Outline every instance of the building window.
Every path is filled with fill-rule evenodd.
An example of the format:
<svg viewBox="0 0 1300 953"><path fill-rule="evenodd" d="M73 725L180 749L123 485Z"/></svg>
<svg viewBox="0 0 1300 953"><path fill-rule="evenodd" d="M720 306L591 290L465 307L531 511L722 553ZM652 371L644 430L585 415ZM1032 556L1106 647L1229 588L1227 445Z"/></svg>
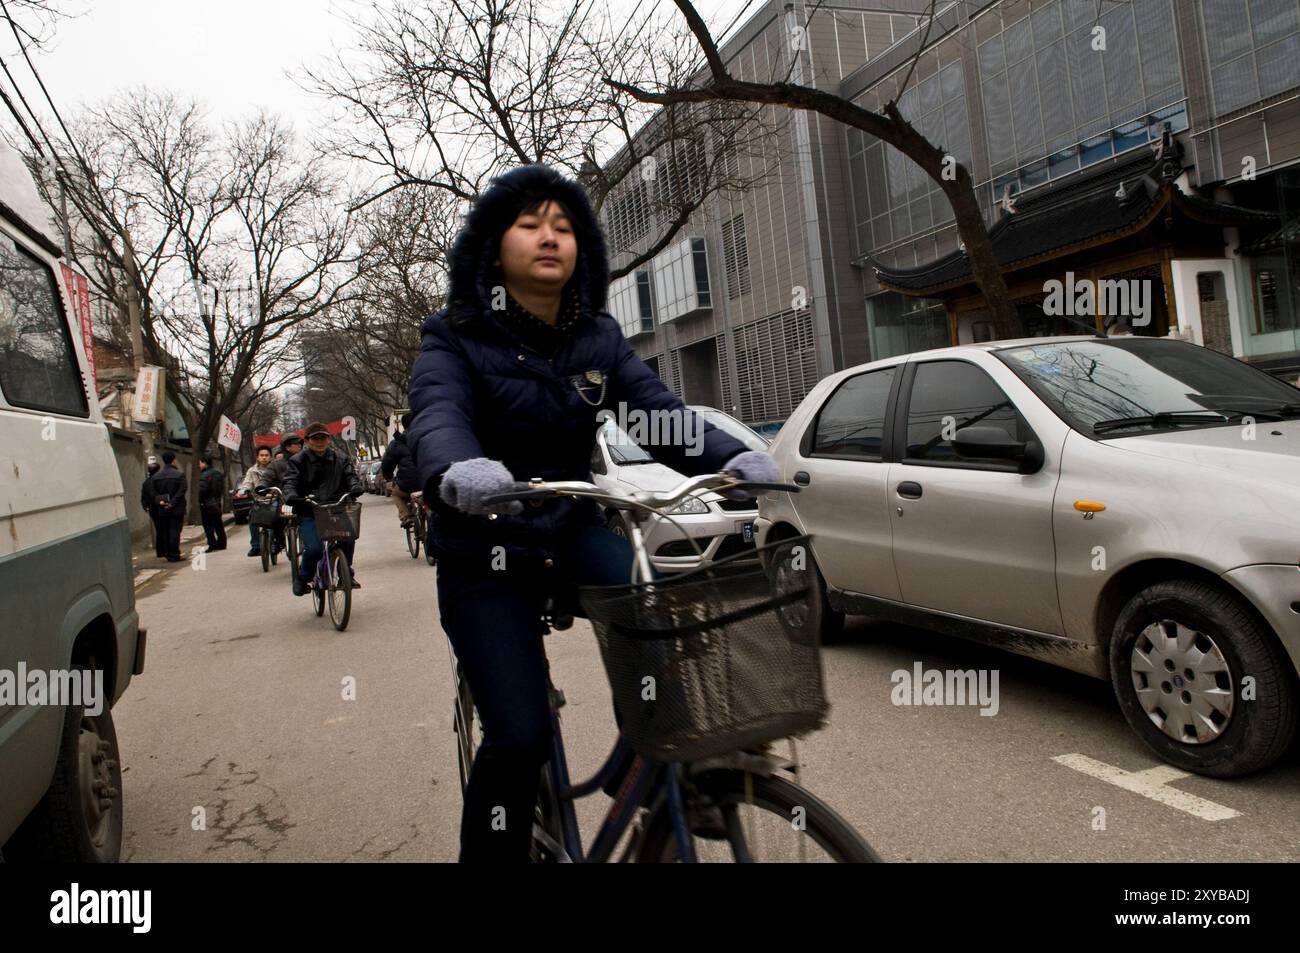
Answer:
<svg viewBox="0 0 1300 953"><path fill-rule="evenodd" d="M951 345L951 332L946 312L941 303L930 299L909 298L892 291L867 298L868 323L873 360Z"/></svg>
<svg viewBox="0 0 1300 953"><path fill-rule="evenodd" d="M652 264L660 322L667 322L698 310L712 307L709 285L707 247L704 238L687 238L672 245L654 259Z"/></svg>
<svg viewBox="0 0 1300 953"><path fill-rule="evenodd" d="M617 198L612 199L606 207L606 228L615 249L628 250L648 232L650 224L650 209L646 183L638 178L635 182L625 187Z"/></svg>
<svg viewBox="0 0 1300 953"><path fill-rule="evenodd" d="M629 338L654 330L654 311L650 288L650 272L645 270L638 270L612 283L608 295L610 312L618 321L625 336Z"/></svg>
<svg viewBox="0 0 1300 953"><path fill-rule="evenodd" d="M1294 67L1300 56L1300 4L1293 0L1201 0L1207 43L1215 115L1221 115L1300 85L1300 75Z"/></svg>
<svg viewBox="0 0 1300 953"><path fill-rule="evenodd" d="M1253 283L1254 291L1256 324L1255 334L1266 334L1279 331L1290 331L1293 327L1286 287L1279 279L1279 272L1270 267L1255 270Z"/></svg>
<svg viewBox="0 0 1300 953"><path fill-rule="evenodd" d="M724 261L728 298L733 300L750 292L750 280L744 217L742 214L722 224L722 237Z"/></svg>

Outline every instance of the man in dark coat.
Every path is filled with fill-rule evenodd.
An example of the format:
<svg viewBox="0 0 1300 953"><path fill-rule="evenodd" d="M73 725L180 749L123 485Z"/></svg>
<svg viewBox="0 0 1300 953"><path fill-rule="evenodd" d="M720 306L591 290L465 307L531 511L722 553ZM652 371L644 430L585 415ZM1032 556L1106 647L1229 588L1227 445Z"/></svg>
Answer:
<svg viewBox="0 0 1300 953"><path fill-rule="evenodd" d="M224 476L221 470L214 468L211 455L205 455L200 459L199 496L199 508L207 542L207 551L211 552L225 550L227 543L222 516L224 508Z"/></svg>
<svg viewBox="0 0 1300 953"><path fill-rule="evenodd" d="M166 558L166 540L157 531L156 507L153 499L152 482L152 477L161 469L161 465L156 456L150 455L147 460L147 475L141 485L141 506L150 518L150 526L157 558Z"/></svg>
<svg viewBox="0 0 1300 953"><path fill-rule="evenodd" d="M635 354L616 320L604 311L608 280L606 246L589 199L579 184L544 166L526 166L502 175L477 199L451 252L448 307L427 319L408 394L412 420L407 436L427 502L433 507L428 549L438 557L437 587L441 621L468 680L485 732L466 790L461 829L461 860L527 860L540 767L549 753L548 685L536 627L544 598L585 585L627 584L633 560L630 545L607 529L593 501L558 498L526 507L517 501L487 507L482 500L530 478L591 481L590 463L601 411L670 414L698 440L646 447L657 460L689 476L729 469L745 480L774 481L778 472L769 454L748 448L693 414Z"/></svg>
<svg viewBox="0 0 1300 953"><path fill-rule="evenodd" d="M167 560L171 562L180 562L180 536L186 512L186 478L183 472L175 467L175 453L166 450L162 455L162 468L150 478L150 488L156 514L154 518L155 527Z"/></svg>
<svg viewBox="0 0 1300 953"><path fill-rule="evenodd" d="M421 486L419 472L413 460L407 440L405 430L410 424L410 413L403 415L401 419L401 429L395 432L383 456L380 469L384 479L391 482L395 481L392 492L402 527L408 525L413 517L410 498L411 494L420 490Z"/></svg>
<svg viewBox="0 0 1300 953"><path fill-rule="evenodd" d="M302 555L293 587L294 595L306 595L323 551L316 527L313 504L307 501L307 496L313 496L318 504L334 504L346 495L358 500L364 491L350 457L330 446L330 434L324 423L314 422L306 427L307 448L289 459L288 472L283 489L286 503L291 506L297 518ZM353 564L355 541L348 541L340 544L349 566ZM361 588L354 574L352 580L352 588Z"/></svg>

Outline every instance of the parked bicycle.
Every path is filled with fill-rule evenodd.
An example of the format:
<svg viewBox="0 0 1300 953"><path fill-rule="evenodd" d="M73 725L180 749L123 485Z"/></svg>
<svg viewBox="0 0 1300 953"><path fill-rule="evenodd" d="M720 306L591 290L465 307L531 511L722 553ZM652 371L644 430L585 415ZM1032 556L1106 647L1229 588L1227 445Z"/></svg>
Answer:
<svg viewBox="0 0 1300 953"><path fill-rule="evenodd" d="M338 502L331 504L318 503L313 495L306 498L313 507L316 530L322 545L322 554L317 564L311 587L314 611L318 617L323 616L327 602L333 625L337 631L346 630L350 617L353 585L350 566L340 544L360 537L361 504L345 494Z"/></svg>
<svg viewBox="0 0 1300 953"><path fill-rule="evenodd" d="M668 862L784 860L872 863L880 858L851 825L798 783L797 751L789 760L775 755L771 742L821 727L828 709L823 689L817 629L807 625L817 590L809 581L808 537L791 537L672 578L655 579L641 529L648 516L667 513L688 496L715 489L799 490L790 485L743 483L724 473L695 477L664 493L604 491L590 483L533 481L514 492L485 498L484 504L562 496L585 497L625 514L635 557L633 578L627 586L581 588L578 598L596 634L620 723L620 734L608 759L590 780L571 783L558 717L566 698L548 678L553 746L543 773L533 832L532 857L536 862L607 862L630 829L619 861ZM454 730L463 793L481 736L471 692L453 652ZM585 849L573 805L614 781L622 771L616 797L590 847ZM552 596L541 608L538 637L573 624Z"/></svg>
<svg viewBox="0 0 1300 953"><path fill-rule="evenodd" d="M428 552L427 536L428 530L428 512L424 502L423 494L420 490L410 494L410 505L412 516L409 522L404 526L408 548L412 558L418 558L422 545L425 550L425 558L428 565L432 566L436 565L436 558Z"/></svg>
<svg viewBox="0 0 1300 953"><path fill-rule="evenodd" d="M258 487L250 508L250 522L257 527L262 570L267 573L278 560L278 553L275 547L275 523L280 517L280 512L284 497L282 491L277 487Z"/></svg>

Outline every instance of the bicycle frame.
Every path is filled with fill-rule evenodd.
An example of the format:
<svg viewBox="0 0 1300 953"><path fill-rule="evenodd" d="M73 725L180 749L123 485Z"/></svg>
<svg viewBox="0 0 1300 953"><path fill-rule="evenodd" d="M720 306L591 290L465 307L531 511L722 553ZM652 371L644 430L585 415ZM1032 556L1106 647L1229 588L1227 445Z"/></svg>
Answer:
<svg viewBox="0 0 1300 953"><path fill-rule="evenodd" d="M570 782L557 705L551 704L552 750L547 770L552 772L553 794L558 806L558 821L563 843L555 846L561 847L568 861L580 863L606 863L641 807L663 802L668 809L681 861L690 863L696 860L693 845L688 832L678 774L680 765L653 762L633 752L629 742L620 734L613 749L603 765L590 779L575 785ZM581 834L574 805L576 801L599 791L612 779L619 764L629 756L632 760L623 781L591 846L590 853L584 857Z"/></svg>

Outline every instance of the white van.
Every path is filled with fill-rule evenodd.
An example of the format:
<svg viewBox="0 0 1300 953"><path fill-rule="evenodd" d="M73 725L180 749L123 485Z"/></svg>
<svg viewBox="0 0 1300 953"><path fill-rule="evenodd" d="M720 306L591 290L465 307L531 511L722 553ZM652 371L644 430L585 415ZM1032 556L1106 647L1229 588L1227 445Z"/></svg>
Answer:
<svg viewBox="0 0 1300 953"><path fill-rule="evenodd" d="M5 860L116 861L122 840L121 766L110 709L143 666L146 639L135 609L130 535L121 480L96 396L92 393L79 323L64 285L49 215L19 154L0 144L0 842Z"/></svg>

